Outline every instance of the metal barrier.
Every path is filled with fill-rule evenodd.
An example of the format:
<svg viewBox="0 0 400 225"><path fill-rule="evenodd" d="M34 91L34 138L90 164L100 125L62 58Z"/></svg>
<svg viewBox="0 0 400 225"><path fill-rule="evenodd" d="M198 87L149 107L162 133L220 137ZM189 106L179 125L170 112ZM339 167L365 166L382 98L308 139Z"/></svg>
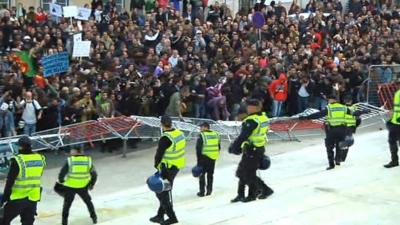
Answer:
<svg viewBox="0 0 400 225"><path fill-rule="evenodd" d="M132 116L132 117L121 116L113 118L101 119L94 121L90 121L38 132L31 137L34 151L38 151L46 149L57 150L62 147L88 143L92 145L95 142L102 142L112 139L123 139L123 147L122 156L126 157L127 145L127 139L142 139L159 138L161 134L160 119L155 117ZM271 118L270 122L270 129L267 136L269 140L284 141L299 141L298 136L309 136L316 135L311 131L317 131L319 135L324 123L324 119L305 121L301 121L296 118L301 114L290 117ZM220 133L222 139L231 141L240 134L241 122L235 121L215 121L207 119L189 118L173 118L173 126L183 131L188 140L196 138L200 134L199 125L204 122L208 122L212 129ZM362 116L363 121L369 121L368 124L374 124L383 122L383 116L387 115L387 111L381 108L364 103L358 103L356 107L363 108L368 108L371 112ZM0 139L0 158L7 159L17 151L15 144L21 136L16 136ZM300 115L307 115L319 111L314 109L308 109ZM1 169L1 159L0 161L0 171Z"/></svg>
<svg viewBox="0 0 400 225"><path fill-rule="evenodd" d="M366 98L367 103L376 106L382 106L386 103L381 101L379 93L379 88L383 85L389 84L396 80L400 77L400 64L395 64L393 65L373 65L369 66L368 71Z"/></svg>

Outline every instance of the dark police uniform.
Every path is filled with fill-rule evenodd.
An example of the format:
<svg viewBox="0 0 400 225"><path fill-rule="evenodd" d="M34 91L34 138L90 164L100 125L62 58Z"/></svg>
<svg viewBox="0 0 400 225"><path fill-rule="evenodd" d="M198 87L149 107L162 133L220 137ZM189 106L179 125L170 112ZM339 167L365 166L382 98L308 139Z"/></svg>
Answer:
<svg viewBox="0 0 400 225"><path fill-rule="evenodd" d="M92 160L90 156L82 155L75 155L69 157L66 163L60 171L58 180L65 186L64 201L62 215L62 225L67 225L68 221L69 211L76 194L79 195L86 205L93 222L95 225L97 222L97 217L94 206L91 199L88 189L92 189L97 180L97 173L93 165Z"/></svg>
<svg viewBox="0 0 400 225"><path fill-rule="evenodd" d="M354 113L346 106L336 102L327 105L325 109L321 110L322 111L306 116L302 116L298 119L317 119L322 117L326 117L325 131L326 133L325 144L328 158L329 166L327 169L333 169L335 166L335 160L338 166L342 160L342 151L340 147L339 143L345 140L346 133L347 129L346 122L346 115ZM336 147L336 156L334 151Z"/></svg>
<svg viewBox="0 0 400 225"><path fill-rule="evenodd" d="M242 201L247 202L255 200L257 198L264 199L273 193L273 190L264 183L261 178L258 177L256 173L260 166L260 163L264 156L266 140L266 135L268 128L268 118L265 113L259 112L248 116L244 121L242 125L242 129L240 134L238 137L230 147L228 152L235 154L243 153L242 157L235 175L239 178L238 195L232 202ZM249 186L249 194L245 199L245 185Z"/></svg>
<svg viewBox="0 0 400 225"><path fill-rule="evenodd" d="M185 165L185 154L186 140L183 132L178 129L172 129L164 131L160 139L157 151L155 157L155 161L154 165L160 172L161 178L169 181L171 185L171 190L158 193L156 195L160 203L160 205L156 216L149 219L152 222L159 223L165 225L173 224L178 222L177 218L173 209L172 198L171 193L174 180L180 169L182 169ZM164 221L164 214L168 214L166 215L170 218Z"/></svg>
<svg viewBox="0 0 400 225"><path fill-rule="evenodd" d="M391 157L391 161L387 164L383 166L386 168L390 168L395 167L399 165L398 152L398 143L400 140L400 90L399 90L394 94L394 99L393 110L391 119L387 122L387 128L389 132L389 136L388 140L390 149Z"/></svg>
<svg viewBox="0 0 400 225"><path fill-rule="evenodd" d="M215 161L219 158L220 146L220 137L218 133L214 131L208 130L202 132L197 140L196 146L197 160L197 165L202 167L203 171L199 178L199 186L200 192L199 190L198 196L211 195L212 191L213 183L213 176L215 168ZM205 188L206 184L206 175L207 177L207 188ZM205 189L208 191L205 193Z"/></svg>
<svg viewBox="0 0 400 225"><path fill-rule="evenodd" d="M4 211L3 225L10 225L11 221L19 215L21 218L21 225L33 225L34 223L37 207L37 203L41 198L41 178L46 164L44 156L32 152L31 147L31 140L27 137L22 137L18 142L22 149L21 149L20 154L16 155L11 161L10 169L8 174L3 196L2 203L6 203Z"/></svg>

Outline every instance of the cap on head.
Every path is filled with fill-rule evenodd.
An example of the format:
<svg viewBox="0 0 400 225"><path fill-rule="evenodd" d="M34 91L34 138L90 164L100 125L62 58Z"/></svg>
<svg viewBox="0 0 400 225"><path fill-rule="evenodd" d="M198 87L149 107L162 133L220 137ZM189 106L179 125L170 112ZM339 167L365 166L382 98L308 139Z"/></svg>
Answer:
<svg viewBox="0 0 400 225"><path fill-rule="evenodd" d="M331 94L327 96L329 100L337 100L337 96L335 94Z"/></svg>
<svg viewBox="0 0 400 225"><path fill-rule="evenodd" d="M29 146L31 146L32 143L30 138L28 136L25 136L21 137L18 141L18 145L22 147Z"/></svg>
<svg viewBox="0 0 400 225"><path fill-rule="evenodd" d="M172 118L171 120L170 116L166 115L163 115L161 118L161 124L167 127L171 127L172 125Z"/></svg>

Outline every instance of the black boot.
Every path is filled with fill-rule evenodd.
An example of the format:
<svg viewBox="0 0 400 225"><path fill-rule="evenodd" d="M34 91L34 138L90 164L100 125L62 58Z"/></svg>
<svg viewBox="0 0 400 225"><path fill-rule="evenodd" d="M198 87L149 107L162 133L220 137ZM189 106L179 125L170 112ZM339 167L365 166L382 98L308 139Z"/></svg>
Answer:
<svg viewBox="0 0 400 225"><path fill-rule="evenodd" d="M344 148L342 153L341 162L345 162L346 159L348 154L349 149L348 148Z"/></svg>
<svg viewBox="0 0 400 225"><path fill-rule="evenodd" d="M270 188L267 185L265 189L264 187L262 191L258 196L258 199L265 199L267 198L275 192Z"/></svg>
<svg viewBox="0 0 400 225"><path fill-rule="evenodd" d="M233 199L232 198L231 203L242 202L243 202L245 198L242 196L239 195L237 196Z"/></svg>
<svg viewBox="0 0 400 225"><path fill-rule="evenodd" d="M162 223L160 224L165 225L169 225L173 224L178 223L178 222L177 218L170 218L166 220Z"/></svg>
<svg viewBox="0 0 400 225"><path fill-rule="evenodd" d="M92 220L93 224L97 224L97 217L92 217Z"/></svg>
<svg viewBox="0 0 400 225"><path fill-rule="evenodd" d="M199 180L199 193L198 191L197 196L202 197L204 197L205 193L205 175L204 173L200 175Z"/></svg>
<svg viewBox="0 0 400 225"><path fill-rule="evenodd" d="M326 168L326 170L330 170L335 168L335 165L333 161L329 163L329 167Z"/></svg>
<svg viewBox="0 0 400 225"><path fill-rule="evenodd" d="M246 203L254 201L258 198L257 197L253 195L251 195L247 196L246 198L244 198L243 202Z"/></svg>
<svg viewBox="0 0 400 225"><path fill-rule="evenodd" d="M397 143L393 144L390 144L390 145L391 160L392 161L387 164L383 166L386 168L390 168L394 167L399 166L398 151Z"/></svg>
<svg viewBox="0 0 400 225"><path fill-rule="evenodd" d="M399 163L397 162L392 161L390 162L389 163L384 165L385 168L391 168L399 166Z"/></svg>
<svg viewBox="0 0 400 225"><path fill-rule="evenodd" d="M206 194L207 196L211 195L212 191L213 183L213 175L211 174L207 174L207 190Z"/></svg>
<svg viewBox="0 0 400 225"><path fill-rule="evenodd" d="M173 210L172 205L171 205L167 207L166 206L165 211L168 217L169 218L162 223L160 224L164 225L168 225L178 223L178 221L174 211Z"/></svg>
<svg viewBox="0 0 400 225"><path fill-rule="evenodd" d="M151 222L156 223L162 224L164 221L164 216L158 215L155 216L149 219Z"/></svg>
<svg viewBox="0 0 400 225"><path fill-rule="evenodd" d="M62 219L62 225L68 225L68 219L64 217Z"/></svg>

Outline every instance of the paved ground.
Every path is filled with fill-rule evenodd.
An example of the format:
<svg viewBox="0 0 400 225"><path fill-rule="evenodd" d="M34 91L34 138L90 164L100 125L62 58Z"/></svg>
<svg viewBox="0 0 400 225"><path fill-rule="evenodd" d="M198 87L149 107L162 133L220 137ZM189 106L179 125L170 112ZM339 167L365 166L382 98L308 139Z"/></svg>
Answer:
<svg viewBox="0 0 400 225"><path fill-rule="evenodd" d="M195 164L193 144L189 144L187 168L178 175L175 185L174 194L175 209L182 225L256 225L260 224L291 225L303 224L308 225L330 224L335 225L398 225L400 216L400 191L398 187L400 183L400 168L385 170L382 166L388 159L387 132L371 128L361 132L356 138L356 143L351 151L347 163L332 171L325 171L326 163L326 154L320 138L309 138L300 142L284 142L271 144L267 151L272 155L272 166L270 170L259 173L275 191L274 195L266 200L249 203L230 204L229 200L235 196L237 180L234 174L239 157L223 152L215 175L215 190L212 196L200 199L195 196L198 187L197 182L190 174L190 167ZM152 167L155 146L150 142L143 142L136 151L131 151L125 159L118 154L102 153L95 151L88 151L95 159L95 163L100 176L98 184L92 193L99 216L99 225L147 225L149 217L154 215L157 207L155 195L149 191L145 185L146 178L155 171ZM42 201L39 205L37 225L51 225L60 224L62 201L52 190L59 168L67 156L50 154L47 159L51 162L45 174L44 183L45 190ZM74 202L71 212L71 225L82 225L91 224L83 203L79 200ZM224 143L224 150L229 143Z"/></svg>

